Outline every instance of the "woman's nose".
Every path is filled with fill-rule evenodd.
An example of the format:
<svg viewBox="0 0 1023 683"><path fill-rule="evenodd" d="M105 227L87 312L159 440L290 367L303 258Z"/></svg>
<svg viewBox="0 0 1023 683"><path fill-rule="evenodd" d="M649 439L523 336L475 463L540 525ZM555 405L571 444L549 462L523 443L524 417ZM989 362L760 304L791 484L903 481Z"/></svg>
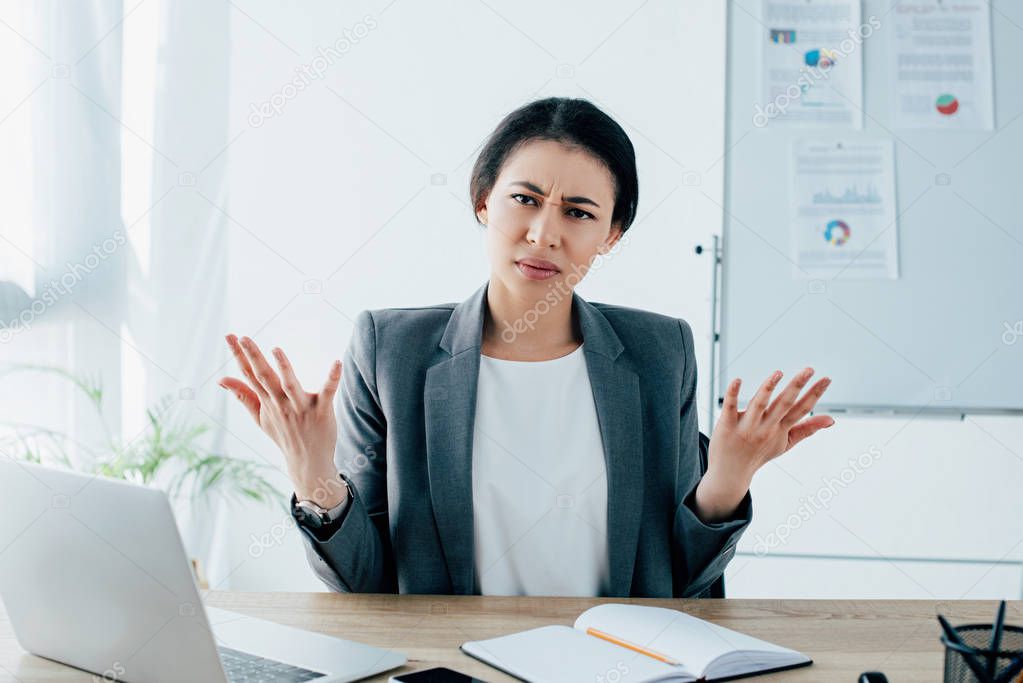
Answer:
<svg viewBox="0 0 1023 683"><path fill-rule="evenodd" d="M527 239L530 243L546 247L556 247L560 240L560 228L558 221L557 208L549 204L537 213L531 221L527 234Z"/></svg>

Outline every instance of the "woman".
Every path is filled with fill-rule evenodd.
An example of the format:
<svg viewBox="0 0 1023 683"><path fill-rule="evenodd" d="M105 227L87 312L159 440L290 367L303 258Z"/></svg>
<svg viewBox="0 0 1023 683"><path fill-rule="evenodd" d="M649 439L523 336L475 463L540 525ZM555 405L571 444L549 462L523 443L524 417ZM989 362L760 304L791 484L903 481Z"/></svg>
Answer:
<svg viewBox="0 0 1023 683"><path fill-rule="evenodd" d="M491 275L481 288L460 304L361 311L342 364L336 361L321 392L308 394L299 384L283 350L274 348L279 375L249 338L226 337L246 379L224 378L220 384L233 392L283 452L295 491L291 502L314 572L332 589L345 592L678 597L705 596L734 553L736 542L751 520L750 481L759 467L833 421L828 415L803 419L827 388L827 377L799 397L814 371L807 367L770 402L780 371L765 380L744 411L737 411L738 379L729 384L709 448L706 473L701 466L696 402L696 366L691 328L684 320L632 308L585 301L573 291L597 258L608 253L635 220L638 186L633 146L620 126L585 99L548 98L527 104L506 117L488 139L473 169L469 190L478 221L485 227Z"/></svg>

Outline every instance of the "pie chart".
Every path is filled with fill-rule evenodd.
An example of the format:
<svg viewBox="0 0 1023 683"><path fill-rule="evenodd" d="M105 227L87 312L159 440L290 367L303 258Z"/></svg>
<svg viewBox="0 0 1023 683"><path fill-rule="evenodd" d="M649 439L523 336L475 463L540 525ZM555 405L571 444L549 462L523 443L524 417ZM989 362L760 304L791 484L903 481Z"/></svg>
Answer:
<svg viewBox="0 0 1023 683"><path fill-rule="evenodd" d="M824 233L824 238L828 243L840 246L847 242L850 236L851 231L847 223L841 220L836 219L829 222L826 227Z"/></svg>
<svg viewBox="0 0 1023 683"><path fill-rule="evenodd" d="M804 57L805 65L812 67L817 67L823 70L833 66L835 54L833 51L826 49L815 49L805 52Z"/></svg>
<svg viewBox="0 0 1023 683"><path fill-rule="evenodd" d="M955 114L959 107L959 103L955 96L950 94L942 94L935 100L935 105L938 112L944 115L950 115Z"/></svg>

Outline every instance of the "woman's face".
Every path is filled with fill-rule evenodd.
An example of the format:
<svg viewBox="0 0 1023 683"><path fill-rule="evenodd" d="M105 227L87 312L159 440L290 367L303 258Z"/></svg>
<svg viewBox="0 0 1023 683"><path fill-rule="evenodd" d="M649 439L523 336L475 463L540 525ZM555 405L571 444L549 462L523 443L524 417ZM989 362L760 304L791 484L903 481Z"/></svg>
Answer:
<svg viewBox="0 0 1023 683"><path fill-rule="evenodd" d="M529 141L507 158L491 191L478 213L480 220L487 225L487 249L493 277L499 278L508 289L525 297L542 298L550 287L561 285L572 290L585 275L595 257L608 251L621 235L620 227L611 225L614 197L613 178L605 166L591 154L554 141ZM533 269L519 261L530 258L548 261L547 269Z"/></svg>

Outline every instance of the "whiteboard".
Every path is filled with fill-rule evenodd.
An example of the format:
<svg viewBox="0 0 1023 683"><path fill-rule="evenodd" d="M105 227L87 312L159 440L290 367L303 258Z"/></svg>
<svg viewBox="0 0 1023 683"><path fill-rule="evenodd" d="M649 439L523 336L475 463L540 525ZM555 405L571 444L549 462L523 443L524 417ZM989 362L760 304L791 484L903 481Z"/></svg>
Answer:
<svg viewBox="0 0 1023 683"><path fill-rule="evenodd" d="M721 262L721 317L719 355L713 384L719 398L732 378L741 377L740 405L750 399L763 380L777 368L786 373L781 385L807 364L833 381L816 409L828 411L967 413L1009 413L1023 410L1023 278L1023 33L1023 1L993 0L991 14L993 53L995 127L993 131L892 130L887 69L890 26L884 17L893 0L863 0L862 18L879 17L882 25L862 44L864 105L863 129L754 126L755 103L761 102L759 64L763 26L760 0L729 0L728 25L724 216ZM898 221L898 280L856 280L843 275L817 281L794 278L789 229L792 140L803 139L893 139Z"/></svg>

